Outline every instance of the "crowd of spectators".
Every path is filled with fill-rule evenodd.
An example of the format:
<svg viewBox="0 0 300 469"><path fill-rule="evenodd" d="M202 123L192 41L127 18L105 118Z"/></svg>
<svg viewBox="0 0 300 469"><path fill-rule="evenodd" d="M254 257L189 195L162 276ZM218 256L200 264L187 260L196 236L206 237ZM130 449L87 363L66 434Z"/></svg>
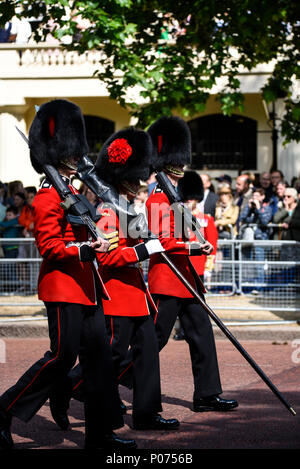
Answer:
<svg viewBox="0 0 300 469"><path fill-rule="evenodd" d="M21 181L16 180L7 183L0 182L0 237L8 239L25 238L32 237L34 228L33 221L33 214L32 203L37 191L35 186L24 187ZM0 257L14 258L21 257L27 257L26 248L17 243L7 244L6 242L0 245Z"/></svg>
<svg viewBox="0 0 300 469"><path fill-rule="evenodd" d="M237 177L234 189L232 178L225 174L213 181L209 174L200 174L204 188L204 199L197 204L200 211L213 217L217 228L220 239L276 239L300 241L300 179L295 178L289 184L285 179L281 171L277 170L270 173L264 172L257 176L250 173L244 173ZM33 225L32 202L37 191L36 187L32 186L24 187L22 181L12 181L8 183L0 182L0 236L4 238L33 237ZM135 203L137 212L145 211L143 207L148 196L155 185L155 179L152 175L147 184L142 185L138 192ZM81 185L78 191L84 194L93 205L97 206L99 201L89 189Z"/></svg>
<svg viewBox="0 0 300 469"><path fill-rule="evenodd" d="M264 172L258 175L250 173L245 173L238 176L235 183L235 188L233 188L232 179L229 175L223 175L216 179L216 187L212 184L210 176L206 174L201 175L205 191L203 201L199 204L204 212L214 217L218 230L219 238L231 239L264 240L276 239L300 241L300 179L294 178L289 184L280 170L269 172Z"/></svg>
<svg viewBox="0 0 300 469"><path fill-rule="evenodd" d="M209 174L200 174L204 188L204 199L196 205L199 211L212 217L218 232L218 239L267 240L287 240L300 241L300 179L294 178L290 183L286 181L282 172L277 170L270 173L264 172L255 176L251 173L239 174L234 184L231 177L225 174L213 180ZM29 244L16 242L16 238L32 238L34 229L32 203L37 191L36 187L32 186L24 187L22 181L12 181L8 183L0 182L0 236L4 242L0 243L0 257L11 258L27 258L31 256L28 250ZM150 179L140 187L135 200L135 206L137 213L145 213L145 201L157 183L153 174ZM85 195L96 208L100 202L86 186L80 185L79 192Z"/></svg>

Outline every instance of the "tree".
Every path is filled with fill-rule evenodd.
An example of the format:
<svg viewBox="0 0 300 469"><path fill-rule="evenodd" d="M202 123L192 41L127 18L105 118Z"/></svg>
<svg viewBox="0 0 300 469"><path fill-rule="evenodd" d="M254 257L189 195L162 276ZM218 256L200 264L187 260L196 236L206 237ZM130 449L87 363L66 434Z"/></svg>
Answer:
<svg viewBox="0 0 300 469"><path fill-rule="evenodd" d="M111 97L130 110L131 114L137 117L140 125L145 126L162 114L169 115L176 110L186 117L194 115L204 110L211 90L221 77L226 79L225 85L216 98L220 101L222 112L226 115L231 115L237 107L242 112L244 98L240 90L239 71L250 70L260 64L274 61L273 72L261 92L266 102L273 102L279 98L284 98L286 110L282 122L281 130L286 142L300 139L300 107L299 98L293 89L293 83L300 78L299 7L295 0L158 0L112 0L92 1L44 0L46 1L8 0L1 3L2 23L11 18L17 6L22 6L23 10L20 14L24 17L33 16L41 18L41 29L38 34L38 40L45 39L48 19L53 18L56 24L53 33L59 40L70 34L74 39L67 47L82 53L89 49L100 49L104 52L95 75L105 82ZM141 106L128 97L131 89L138 89L145 103ZM88 22L81 30L77 24L80 19Z"/></svg>

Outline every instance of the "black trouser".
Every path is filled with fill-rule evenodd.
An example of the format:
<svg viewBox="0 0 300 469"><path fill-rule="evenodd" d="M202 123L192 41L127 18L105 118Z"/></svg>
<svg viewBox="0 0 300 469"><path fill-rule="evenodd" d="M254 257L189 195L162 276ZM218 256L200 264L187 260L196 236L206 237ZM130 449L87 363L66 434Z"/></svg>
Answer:
<svg viewBox="0 0 300 469"><path fill-rule="evenodd" d="M120 413L116 382L114 374L111 351L106 330L102 306L87 306L78 304L60 303L45 303L47 309L50 343L50 349L45 355L26 371L16 384L6 391L0 398L0 407L27 423L46 401L53 389L60 387L66 375L74 365L78 355L82 366L84 380L85 398L85 417L86 437L93 438L100 438L102 434L109 432L114 428L120 428L123 424L123 419Z"/></svg>
<svg viewBox="0 0 300 469"><path fill-rule="evenodd" d="M194 382L194 400L211 395L218 394L222 392L215 344L213 332L210 320L208 315L200 303L193 299L186 299L162 295L158 295L152 294L153 298L157 306L158 312L154 317L155 328L158 340L159 350L161 350L167 343L175 323L177 316L180 318L181 323L190 352ZM132 378L131 368L129 366L132 359L132 354L129 350L126 360L122 364L120 369L124 371L119 383L131 388Z"/></svg>
<svg viewBox="0 0 300 469"><path fill-rule="evenodd" d="M131 370L133 393L133 417L142 419L150 415L156 414L162 410L161 403L160 373L159 364L159 353L157 339L154 324L151 316L133 317L111 316L105 316L106 325L111 345L115 372L118 379L120 372L120 365L126 358L129 345L131 348L131 362L127 365ZM72 380L73 392L72 396L76 399L83 400L84 398L80 365L78 365L70 372L69 376Z"/></svg>

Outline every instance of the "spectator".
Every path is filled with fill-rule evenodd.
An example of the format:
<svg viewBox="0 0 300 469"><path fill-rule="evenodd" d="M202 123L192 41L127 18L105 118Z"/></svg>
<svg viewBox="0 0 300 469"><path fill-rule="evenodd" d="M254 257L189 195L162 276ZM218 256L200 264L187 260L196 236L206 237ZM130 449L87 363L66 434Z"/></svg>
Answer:
<svg viewBox="0 0 300 469"><path fill-rule="evenodd" d="M7 205L6 201L7 195L7 189L5 184L1 182L0 183L0 203L4 205Z"/></svg>
<svg viewBox="0 0 300 469"><path fill-rule="evenodd" d="M273 170L270 175L272 187L273 189L273 193L276 193L276 189L279 182L283 182L284 181L284 177L282 172L279 170Z"/></svg>
<svg viewBox="0 0 300 469"><path fill-rule="evenodd" d="M279 181L277 185L276 186L276 190L277 206L277 210L283 208L284 206L284 197L285 191L288 186L288 183L285 181Z"/></svg>
<svg viewBox="0 0 300 469"><path fill-rule="evenodd" d="M1 181L0 183L0 222L4 220L5 218L7 206L6 208L6 190L5 186Z"/></svg>
<svg viewBox="0 0 300 469"><path fill-rule="evenodd" d="M215 218L215 224L218 230L218 235L220 239L228 239L236 237L237 233L236 224L238 218L239 212L239 208L234 204L232 192L231 187L227 184L221 184L218 189L218 194L219 198L216 205Z"/></svg>
<svg viewBox="0 0 300 469"><path fill-rule="evenodd" d="M237 230L239 231L240 220L240 216L246 206L248 205L249 201L252 197L252 190L250 187L250 182L251 182L248 175L247 174L243 174L239 176L238 175L236 182L236 192L234 202L239 208L239 215L236 226Z"/></svg>
<svg viewBox="0 0 300 469"><path fill-rule="evenodd" d="M10 42L10 40L12 24L11 22L7 22L4 26L4 28L0 28L0 43L6 43Z"/></svg>
<svg viewBox="0 0 300 469"><path fill-rule="evenodd" d="M7 207L5 219L4 221L0 222L0 230L3 238L19 238L19 233L18 212L16 207L12 206ZM16 281L16 265L12 264L7 265L3 266L2 275L9 283L11 287L11 283ZM3 243L2 245L4 257L10 259L18 257L18 245L14 244L7 244Z"/></svg>
<svg viewBox="0 0 300 469"><path fill-rule="evenodd" d="M20 215L22 210L26 203L26 197L24 192L16 192L13 197L13 204L17 209L18 211L18 215Z"/></svg>
<svg viewBox="0 0 300 469"><path fill-rule="evenodd" d="M23 207L20 214L19 219L19 224L22 225L23 229L23 233L22 233L24 237L31 237L33 236L34 224L34 215L32 205L32 203L37 192L36 188L34 186L30 186L25 189L26 193L26 203Z"/></svg>
<svg viewBox="0 0 300 469"><path fill-rule="evenodd" d="M31 26L29 22L25 19L24 18L20 19L16 17L15 16L12 20L12 24L10 34L10 42L14 42L17 44L26 44L29 40L31 36L32 32Z"/></svg>
<svg viewBox="0 0 300 469"><path fill-rule="evenodd" d="M268 225L272 220L272 208L269 203L265 201L265 192L263 188L255 188L253 191L253 197L249 200L248 205L244 208L240 218L241 222L245 224L241 226L239 235L242 239L255 240L265 240L269 239L269 232ZM264 267L262 263L265 259L265 250L263 246L255 244L251 247L244 247L243 252L244 257L249 260L253 260L254 256L255 261L259 262L254 269L255 275L253 282L256 286L256 288L252 288L251 293L256 295L264 289L265 277ZM250 271L247 276L250 276L252 272ZM249 224L255 226L246 226Z"/></svg>
<svg viewBox="0 0 300 469"><path fill-rule="evenodd" d="M14 201L13 196L18 192L24 192L24 187L22 182L18 180L16 180L9 182L7 185L7 194L6 205L13 205L14 203Z"/></svg>
<svg viewBox="0 0 300 469"><path fill-rule="evenodd" d="M155 177L155 173L152 173L147 181L148 189L148 197L156 186L157 184L157 182Z"/></svg>
<svg viewBox="0 0 300 469"><path fill-rule="evenodd" d="M272 209L270 205L266 200L265 190L261 188L256 188L253 192L253 197L249 201L247 205L243 210L240 217L240 222L247 225L252 224L256 225L250 228L253 230L253 238L259 240L265 240L269 239L269 230L267 225L272 221ZM241 227L240 236L244 239L243 235L243 231Z"/></svg>
<svg viewBox="0 0 300 469"><path fill-rule="evenodd" d="M220 182L218 183L223 183L228 185L231 189L232 184L232 180L231 176L226 174L222 174L222 175L216 178L216 181Z"/></svg>
<svg viewBox="0 0 300 469"><path fill-rule="evenodd" d="M218 196L214 192L210 176L207 174L201 174L201 178L203 183L204 193L204 197L203 199L197 206L200 212L211 215L213 218L215 215L216 204L218 200Z"/></svg>
<svg viewBox="0 0 300 469"><path fill-rule="evenodd" d="M263 188L265 192L265 196L268 201L270 200L274 193L273 192L273 187L271 183L271 176L269 172L263 172L260 174L259 183L259 187Z"/></svg>
<svg viewBox="0 0 300 469"><path fill-rule="evenodd" d="M253 189L253 188L258 186L259 185L258 182L259 182L258 178L258 174L256 174L252 172L247 171L246 173L245 170L242 174L247 176L249 180L249 187L252 191Z"/></svg>
<svg viewBox="0 0 300 469"><path fill-rule="evenodd" d="M2 232L2 237L10 239L19 237L19 233L18 214L16 207L12 206L8 206L6 212L6 216L4 221L0 222L0 232ZM7 285L7 292L10 293L16 288L17 277L17 273L16 264L4 264L1 270L1 275L4 281ZM18 245L14 244L7 244L3 243L2 247L3 249L3 253L5 258L17 258L18 254Z"/></svg>
<svg viewBox="0 0 300 469"><path fill-rule="evenodd" d="M145 208L145 204L148 197L148 186L146 185L141 185L137 192L137 194L134 203L134 207L137 214L142 213L146 216Z"/></svg>
<svg viewBox="0 0 300 469"><path fill-rule="evenodd" d="M284 241L300 241L300 200L296 189L288 186L285 191L284 200L284 207L276 212L273 221L276 223L280 224L281 232L279 232L279 238ZM283 262L290 261L300 261L300 249L299 245L294 245L286 243L282 247L280 251L280 258ZM294 265L290 266L284 267L280 273L282 282L287 283L295 281L296 269Z"/></svg>
<svg viewBox="0 0 300 469"><path fill-rule="evenodd" d="M300 241L300 204L298 200L298 194L296 189L291 187L287 187L285 191L284 198L284 207L277 211L273 218L274 223L280 224L282 230L280 238L283 240L291 240Z"/></svg>
<svg viewBox="0 0 300 469"><path fill-rule="evenodd" d="M0 222L4 220L5 219L7 207L0 202Z"/></svg>

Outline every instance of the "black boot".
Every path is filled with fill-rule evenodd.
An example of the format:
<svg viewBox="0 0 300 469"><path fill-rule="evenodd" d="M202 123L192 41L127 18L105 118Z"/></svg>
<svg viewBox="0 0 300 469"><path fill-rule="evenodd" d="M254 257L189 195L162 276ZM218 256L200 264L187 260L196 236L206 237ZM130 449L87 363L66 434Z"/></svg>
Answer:
<svg viewBox="0 0 300 469"><path fill-rule="evenodd" d="M177 419L165 419L158 414L153 414L155 415L148 416L144 418L137 418L133 417L133 428L137 430L149 430L147 429L156 430L174 430L178 428L180 424Z"/></svg>
<svg viewBox="0 0 300 469"><path fill-rule="evenodd" d="M0 410L0 449L10 450L13 449L14 445L13 438L12 440L11 429L10 431L12 417L8 413L3 410Z"/></svg>
<svg viewBox="0 0 300 469"><path fill-rule="evenodd" d="M49 398L50 405L50 409L53 419L60 428L62 430L69 430L70 424L67 412L69 407L69 403L71 396L69 392L61 392L51 391Z"/></svg>
<svg viewBox="0 0 300 469"><path fill-rule="evenodd" d="M195 400L193 404L193 409L191 409L195 412L216 411L226 411L231 410L237 407L238 407L238 402L235 400L229 400L220 398L218 395L213 395L215 396L211 396Z"/></svg>
<svg viewBox="0 0 300 469"><path fill-rule="evenodd" d="M101 449L119 450L124 451L137 448L135 440L131 439L127 439L121 438L113 432L110 433L100 438L96 442L95 440L91 441L88 439L86 439L84 449L92 450Z"/></svg>

